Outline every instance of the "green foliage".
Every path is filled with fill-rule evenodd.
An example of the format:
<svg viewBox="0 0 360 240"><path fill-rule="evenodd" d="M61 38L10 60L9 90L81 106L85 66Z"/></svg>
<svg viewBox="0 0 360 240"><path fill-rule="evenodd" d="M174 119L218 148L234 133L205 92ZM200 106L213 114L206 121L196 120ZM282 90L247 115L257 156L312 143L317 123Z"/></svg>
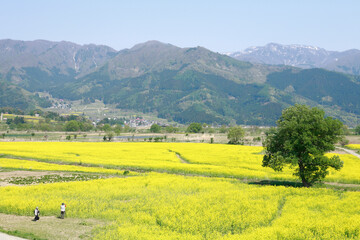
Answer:
<svg viewBox="0 0 360 240"><path fill-rule="evenodd" d="M351 132L348 127L347 125L343 125L342 130L343 131L343 135L350 135L351 133Z"/></svg>
<svg viewBox="0 0 360 240"><path fill-rule="evenodd" d="M29 104L29 100L23 93L19 87L16 87L11 85L6 82L4 82L0 81L0 107L8 107L17 108L22 110L26 110L30 106Z"/></svg>
<svg viewBox="0 0 360 240"><path fill-rule="evenodd" d="M261 141L261 137L254 137L253 140L255 142L260 142Z"/></svg>
<svg viewBox="0 0 360 240"><path fill-rule="evenodd" d="M240 84L223 76L220 76L214 73L204 73L192 70L166 70L147 73L138 77L125 78L120 81L112 80L105 68L99 72L90 74L80 80L79 84L89 86L90 91L80 93L75 90L80 87L75 83L67 85L63 92L70 98L94 97L98 99L103 99L105 103L111 103L118 104L116 108L125 109L131 109L147 113L158 113L158 117L169 119L182 123L201 122L206 123L229 124L230 120L234 119L239 123L269 125L274 125L275 120L280 116L282 108L282 104L272 100L275 96L268 94L263 94L264 91L271 91L265 85L249 83L250 84Z"/></svg>
<svg viewBox="0 0 360 240"><path fill-rule="evenodd" d="M224 125L222 125L219 129L219 133L227 133L228 132L228 128Z"/></svg>
<svg viewBox="0 0 360 240"><path fill-rule="evenodd" d="M245 132L243 128L239 126L234 126L236 127L231 127L228 132L227 137L229 140L229 144L237 144L241 143L240 141L242 140L245 134Z"/></svg>
<svg viewBox="0 0 360 240"><path fill-rule="evenodd" d="M82 103L92 103L96 99L103 100L105 104L111 103L122 109L129 109L146 113L156 113L159 117L187 124L193 122L201 122L221 124L228 124L234 121L238 124L255 125L273 125L285 106L293 105L296 99L304 99L312 104L326 105L328 115L341 117L343 113L350 113L341 119L349 124L355 124L360 114L360 89L359 78L347 75L319 69L298 70L293 68L276 66L276 67L261 65L238 61L232 58L200 48L195 48L171 50L162 45L156 52L146 47L133 51L127 51L119 53L118 57L112 58L115 53L111 52L104 59L103 66L96 69L89 74L85 74L90 66L81 61L80 73L69 66L67 60L49 50L53 54L46 55L52 59L41 58L42 65L36 64L31 67L19 67L11 69L0 77L5 81L0 81L0 107L6 107L10 106L28 110L32 109L38 106L45 107L51 106L48 98L42 98L36 94L30 94L23 90L33 91L45 91L51 93L54 97L72 100L82 100ZM123 124L123 119L106 119L99 124ZM137 73L128 70L137 67ZM60 57L63 63L57 65ZM267 76L265 84L263 76Z"/></svg>
<svg viewBox="0 0 360 240"><path fill-rule="evenodd" d="M106 134L108 141L111 141L114 136L115 135L111 132L109 132Z"/></svg>
<svg viewBox="0 0 360 240"><path fill-rule="evenodd" d="M65 131L73 132L78 131L90 131L92 129L92 125L89 123L84 123L76 120L72 120L68 122L67 122L64 127Z"/></svg>
<svg viewBox="0 0 360 240"><path fill-rule="evenodd" d="M349 140L344 137L339 141L339 142L342 147L344 147L344 146L349 144Z"/></svg>
<svg viewBox="0 0 360 240"><path fill-rule="evenodd" d="M64 131L71 132L75 132L80 130L80 127L78 121L74 120L72 120L66 123L64 129L66 130Z"/></svg>
<svg viewBox="0 0 360 240"><path fill-rule="evenodd" d="M43 108L47 108L52 106L51 100L50 102L48 99L40 97L37 93L33 96L32 95L32 99L37 103L37 105Z"/></svg>
<svg viewBox="0 0 360 240"><path fill-rule="evenodd" d="M164 138L162 137L155 137L154 140L154 142L162 142Z"/></svg>
<svg viewBox="0 0 360 240"><path fill-rule="evenodd" d="M75 70L67 69L69 74L63 74L60 69L55 67L53 68L44 70L44 69L37 67L25 67L21 70L25 72L25 76L20 84L20 86L30 91L34 92L38 91L42 92L44 91L53 90L55 86L60 86L68 82L73 82L74 80ZM7 79L11 81L11 76L16 75L16 71L10 71L7 75Z"/></svg>
<svg viewBox="0 0 360 240"><path fill-rule="evenodd" d="M340 73L328 71L321 69L307 69L296 72L290 70L286 70L282 72L270 73L267 78L267 82L278 89L284 90L290 86L294 88L296 93L322 104L331 106L338 105L344 110L351 113L360 114L360 84L355 83L351 77L351 76Z"/></svg>
<svg viewBox="0 0 360 240"><path fill-rule="evenodd" d="M191 133L198 133L202 131L202 124L200 123L191 123L188 127L186 131L186 132Z"/></svg>
<svg viewBox="0 0 360 240"><path fill-rule="evenodd" d="M360 135L360 125L357 125L355 129L355 134Z"/></svg>
<svg viewBox="0 0 360 240"><path fill-rule="evenodd" d="M304 186L309 187L315 182L323 180L328 173L327 169L331 167L337 170L342 169L343 163L337 155L330 158L324 156L324 153L335 149L334 144L338 142L341 138L342 130L342 124L339 120L335 120L329 117L325 118L323 111L317 108L311 108L305 105L296 105L283 111L283 114L277 122L277 128L270 129L266 134L264 145L266 152L263 158L263 167L270 167L277 171L281 171L285 165L291 165L295 170L294 175L300 177Z"/></svg>
<svg viewBox="0 0 360 240"><path fill-rule="evenodd" d="M207 132L210 134L214 134L216 132L214 128L209 128Z"/></svg>
<svg viewBox="0 0 360 240"><path fill-rule="evenodd" d="M160 133L161 131L161 127L157 124L152 124L150 128L150 132L155 133Z"/></svg>
<svg viewBox="0 0 360 240"><path fill-rule="evenodd" d="M114 129L115 134L118 136L119 136L122 130L122 129L121 125L117 124Z"/></svg>
<svg viewBox="0 0 360 240"><path fill-rule="evenodd" d="M101 128L104 132L108 132L112 130L111 126L109 125L111 124L104 124L102 128Z"/></svg>
<svg viewBox="0 0 360 240"><path fill-rule="evenodd" d="M1 107L0 109L0 113L5 113L17 115L24 115L24 112L21 110L16 108L10 107Z"/></svg>
<svg viewBox="0 0 360 240"><path fill-rule="evenodd" d="M9 124L13 124L12 123L16 125L20 124L24 124L25 122L25 121L24 117L19 117L17 116L13 119L7 119L6 124L11 125Z"/></svg>
<svg viewBox="0 0 360 240"><path fill-rule="evenodd" d="M104 124L108 124L112 126L115 125L121 125L123 124L125 119L124 118L116 119L109 118L105 118L103 119L99 122L98 123L99 125Z"/></svg>
<svg viewBox="0 0 360 240"><path fill-rule="evenodd" d="M170 133L174 133L178 131L178 128L171 126L166 126L165 128L165 132Z"/></svg>

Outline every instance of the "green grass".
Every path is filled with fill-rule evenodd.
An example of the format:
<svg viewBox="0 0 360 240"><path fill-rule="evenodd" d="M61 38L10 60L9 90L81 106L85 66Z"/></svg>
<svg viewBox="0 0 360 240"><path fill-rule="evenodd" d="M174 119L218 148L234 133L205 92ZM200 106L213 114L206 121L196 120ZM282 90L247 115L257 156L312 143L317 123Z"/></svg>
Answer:
<svg viewBox="0 0 360 240"><path fill-rule="evenodd" d="M4 230L4 229L0 227L0 232L10 235L23 238L33 240L48 240L45 238L40 238L35 235L32 233L28 233L16 230L12 231L8 230Z"/></svg>

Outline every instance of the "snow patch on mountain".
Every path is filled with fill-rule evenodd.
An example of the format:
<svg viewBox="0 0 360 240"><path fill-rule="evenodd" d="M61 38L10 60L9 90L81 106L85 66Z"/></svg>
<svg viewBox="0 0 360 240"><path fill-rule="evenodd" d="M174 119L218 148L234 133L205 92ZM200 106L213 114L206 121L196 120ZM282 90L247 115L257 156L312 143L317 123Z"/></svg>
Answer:
<svg viewBox="0 0 360 240"><path fill-rule="evenodd" d="M355 49L342 52L330 51L324 49L316 46L302 45L299 44L285 45L274 43L270 43L264 46L253 46L241 51L239 51L225 54L242 61L246 61L256 63L275 65L286 65L304 68L324 68L330 70L343 72L352 74L359 75L360 71L360 51Z"/></svg>

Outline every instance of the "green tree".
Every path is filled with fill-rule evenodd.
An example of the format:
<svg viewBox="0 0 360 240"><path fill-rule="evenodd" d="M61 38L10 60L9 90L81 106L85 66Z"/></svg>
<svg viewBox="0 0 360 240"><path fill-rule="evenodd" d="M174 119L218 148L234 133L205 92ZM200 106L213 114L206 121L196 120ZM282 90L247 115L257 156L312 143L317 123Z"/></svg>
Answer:
<svg viewBox="0 0 360 240"><path fill-rule="evenodd" d="M314 182L323 180L328 173L327 169L331 167L337 170L342 169L343 163L337 155L330 158L324 155L324 153L335 149L334 144L341 140L342 128L342 123L338 120L333 119L329 117L324 118L324 111L317 108L311 108L305 105L295 105L283 111L282 115L277 122L277 128L272 128L267 134L264 142L265 152L263 159L263 167L270 167L277 171L281 171L285 165L291 165L295 170L294 175L299 177L305 187L310 187Z"/></svg>
<svg viewBox="0 0 360 240"><path fill-rule="evenodd" d="M83 131L89 131L93 129L93 124L90 122L86 122L79 124L80 130Z"/></svg>
<svg viewBox="0 0 360 240"><path fill-rule="evenodd" d="M80 130L79 123L75 120L70 120L72 121L68 121L65 125L65 131L72 132L78 131Z"/></svg>
<svg viewBox="0 0 360 240"><path fill-rule="evenodd" d="M174 133L178 131L178 128L177 128L173 126L168 126L165 128L165 132L170 133Z"/></svg>
<svg viewBox="0 0 360 240"><path fill-rule="evenodd" d="M243 128L239 126L234 126L236 127L231 127L228 132L227 137L229 140L229 144L239 144L240 142L243 138L245 134L245 132Z"/></svg>
<svg viewBox="0 0 360 240"><path fill-rule="evenodd" d="M103 125L102 129L104 132L108 132L111 131L112 128L111 128L110 124L104 124L104 127Z"/></svg>
<svg viewBox="0 0 360 240"><path fill-rule="evenodd" d="M116 125L114 129L115 134L118 136L119 136L122 130L122 129L121 125L117 124Z"/></svg>
<svg viewBox="0 0 360 240"><path fill-rule="evenodd" d="M161 127L157 124L152 124L150 128L150 132L155 133L160 133L161 131Z"/></svg>
<svg viewBox="0 0 360 240"><path fill-rule="evenodd" d="M360 135L360 125L357 125L355 129L355 134Z"/></svg>
<svg viewBox="0 0 360 240"><path fill-rule="evenodd" d="M16 125L25 123L24 117L19 117L17 116L15 117L13 122L15 123L13 124L17 124Z"/></svg>
<svg viewBox="0 0 360 240"><path fill-rule="evenodd" d="M106 134L108 141L111 141L114 136L115 135L111 132L109 132Z"/></svg>
<svg viewBox="0 0 360 240"><path fill-rule="evenodd" d="M131 132L131 127L128 125L124 125L123 131L126 133Z"/></svg>
<svg viewBox="0 0 360 240"><path fill-rule="evenodd" d="M186 131L186 132L193 133L198 133L202 131L202 127L201 123L191 123L188 127Z"/></svg>
<svg viewBox="0 0 360 240"><path fill-rule="evenodd" d="M213 128L209 128L208 133L210 134L214 134L215 133L215 129Z"/></svg>
<svg viewBox="0 0 360 240"><path fill-rule="evenodd" d="M226 126L224 125L222 125L219 129L219 133L224 133L228 132L228 130Z"/></svg>

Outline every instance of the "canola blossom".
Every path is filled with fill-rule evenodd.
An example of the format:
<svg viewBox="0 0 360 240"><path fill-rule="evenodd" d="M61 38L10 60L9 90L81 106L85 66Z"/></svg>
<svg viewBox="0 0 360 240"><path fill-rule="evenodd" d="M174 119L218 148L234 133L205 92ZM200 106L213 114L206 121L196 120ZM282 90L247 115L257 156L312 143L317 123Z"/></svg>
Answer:
<svg viewBox="0 0 360 240"><path fill-rule="evenodd" d="M85 167L73 165L62 165L42 162L14 159L0 158L0 168L13 169L29 170L52 171L78 172L91 173L97 173L114 174L118 175L123 174L120 170L112 169L108 169L96 167ZM132 176L136 173L131 173Z"/></svg>
<svg viewBox="0 0 360 240"><path fill-rule="evenodd" d="M82 163L96 167L103 167L117 169L141 170L194 175L248 179L295 180L292 169L285 168L283 172L276 172L269 168L262 167L262 147L215 144L175 143L75 143L53 142L19 142L15 143L9 142L5 142L0 145L0 153L9 157L14 156L18 158L31 159L45 162L60 163L78 164ZM360 168L360 163L350 155L343 154L339 156L344 163L344 167L340 172L330 170L330 175L327 181L346 183L360 183L360 171L353 171Z"/></svg>
<svg viewBox="0 0 360 240"><path fill-rule="evenodd" d="M77 182L50 183L27 186L12 186L0 187L0 213L32 216L34 207L39 206L43 216L57 216L59 211L59 203L67 202L67 218L94 218L108 221L107 226L94 229L92 239L99 239L227 239L360 239L360 192L350 192L316 188L294 188L279 186L257 186L252 179L277 180L282 179L294 181L291 169L284 169L284 172L275 172L271 169L261 167L263 148L258 147L212 144L174 143L73 143L47 142L39 143L29 142L13 143L5 142L0 144L0 168L13 169L99 173L116 175L126 169L153 171L140 174L133 173L131 178L111 178ZM325 181L345 183L360 183L360 160L354 156L341 153L340 157L345 166L339 171L330 170ZM248 184L240 182L244 179L249 179Z"/></svg>
<svg viewBox="0 0 360 240"><path fill-rule="evenodd" d="M329 182L333 182L354 183L360 183L360 159L357 157L350 154L338 154L328 153L327 156L330 157L334 155L339 155L341 160L345 163L344 164L343 168L339 171L337 171L331 168L329 170L329 174L330 175L326 176L325 181Z"/></svg>
<svg viewBox="0 0 360 240"><path fill-rule="evenodd" d="M94 239L346 239L358 239L360 226L360 192L341 192L325 189L292 188L269 186L260 186L245 184L233 179L182 176L162 173L147 173L146 175L124 178L101 179L84 182L54 183L24 187L12 186L0 188L0 212L31 216L34 206L39 206L44 217L58 214L59 202L67 202L67 217L108 219L111 223L104 228L97 228L94 233Z"/></svg>
<svg viewBox="0 0 360 240"><path fill-rule="evenodd" d="M351 149L358 150L360 150L360 144L350 144L348 145L345 146Z"/></svg>

